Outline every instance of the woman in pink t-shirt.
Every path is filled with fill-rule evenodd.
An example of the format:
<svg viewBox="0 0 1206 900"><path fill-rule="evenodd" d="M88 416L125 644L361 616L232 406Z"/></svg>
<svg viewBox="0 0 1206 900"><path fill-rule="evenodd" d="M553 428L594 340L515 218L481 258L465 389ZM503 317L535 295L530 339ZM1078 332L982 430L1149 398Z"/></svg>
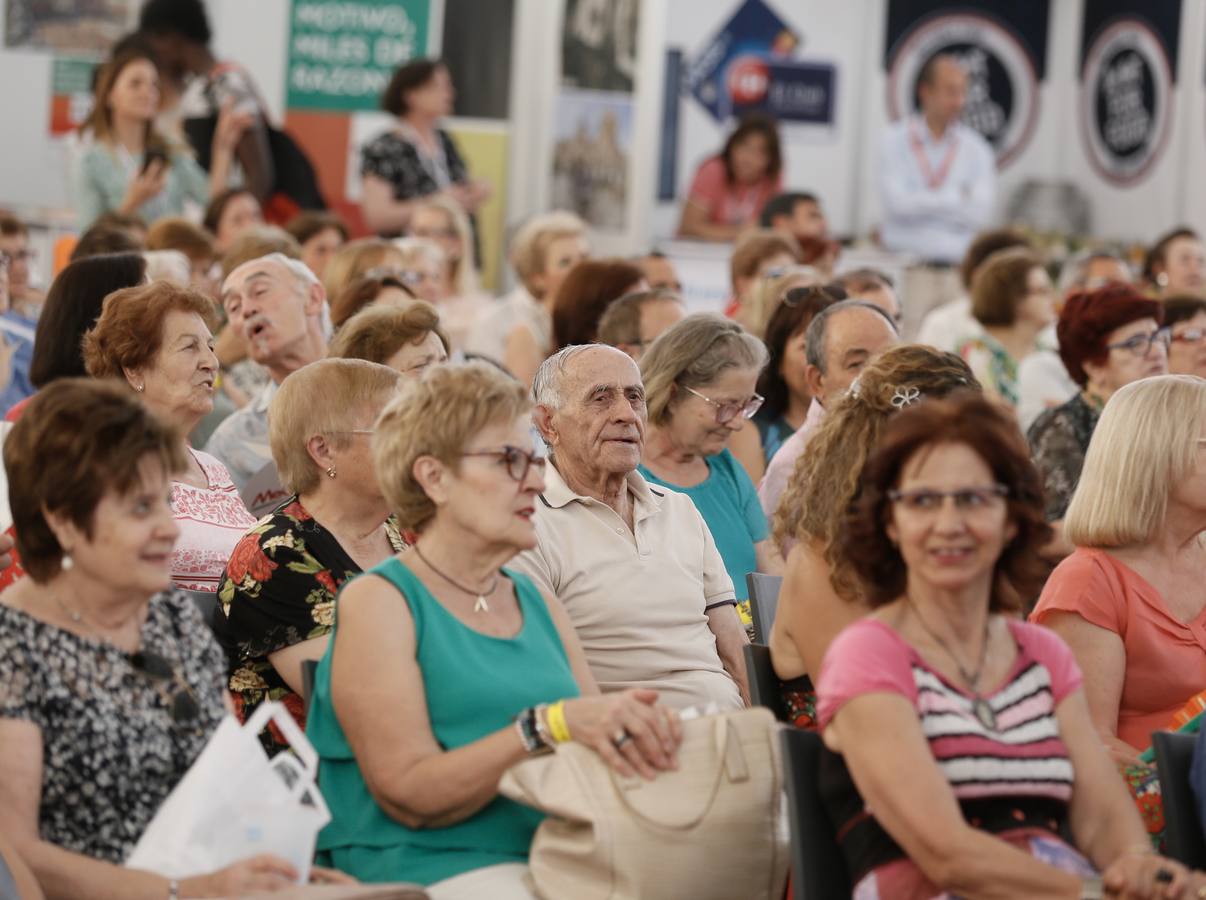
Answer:
<svg viewBox="0 0 1206 900"><path fill-rule="evenodd" d="M859 573L872 614L845 629L828 648L818 679L818 721L828 750L821 764L821 792L837 830L857 900L970 896L1049 897L1104 896L1180 896L1192 878L1182 866L1153 854L1143 827L1091 726L1079 667L1057 635L1015 619L1022 600L1042 583L1043 567L1038 552L1051 535L1043 515L1040 480L1014 419L982 395L962 394L948 400L925 400L892 419L862 475L860 496L847 520L843 542L860 562Z"/></svg>
<svg viewBox="0 0 1206 900"><path fill-rule="evenodd" d="M763 206L782 189L782 155L776 122L768 117L756 113L745 118L728 138L721 153L703 162L696 172L683 209L679 227L679 236L717 242L732 242L743 229L757 224Z"/></svg>
<svg viewBox="0 0 1206 900"><path fill-rule="evenodd" d="M1064 521L1065 534L1078 549L1055 569L1030 619L1054 629L1069 644L1082 668L1094 674L1085 690L1094 724L1117 761L1132 764L1151 743L1151 732L1169 727L1174 714L1193 696L1206 689L1206 467L1206 381L1191 376L1171 375L1143 379L1119 389L1106 405L1092 437L1078 485Z"/></svg>

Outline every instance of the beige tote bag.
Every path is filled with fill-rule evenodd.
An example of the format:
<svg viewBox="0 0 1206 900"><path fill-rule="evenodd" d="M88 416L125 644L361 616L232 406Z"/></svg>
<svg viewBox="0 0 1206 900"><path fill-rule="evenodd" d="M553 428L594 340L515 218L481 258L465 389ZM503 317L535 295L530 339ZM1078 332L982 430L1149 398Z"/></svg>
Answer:
<svg viewBox="0 0 1206 900"><path fill-rule="evenodd" d="M789 859L777 735L778 726L768 709L755 708L684 721L678 770L660 773L654 781L619 776L591 749L573 742L558 746L556 753L519 763L505 775L500 787L504 795L549 814L535 835L530 854L531 876L542 900L659 900L664 897L697 900L782 900Z"/></svg>

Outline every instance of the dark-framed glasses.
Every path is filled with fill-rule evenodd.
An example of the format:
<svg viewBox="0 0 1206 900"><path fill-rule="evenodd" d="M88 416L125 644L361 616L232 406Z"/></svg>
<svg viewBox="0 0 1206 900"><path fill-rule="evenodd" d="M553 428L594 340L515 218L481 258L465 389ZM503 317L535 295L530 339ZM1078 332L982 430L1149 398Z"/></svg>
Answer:
<svg viewBox="0 0 1206 900"><path fill-rule="evenodd" d="M922 513L934 513L942 508L947 498L951 499L958 511L966 513L978 512L994 507L1003 499L1009 495L1009 488L1001 483L982 487L971 487L945 491L923 488L908 491L890 490L887 495L890 500L909 512Z"/></svg>
<svg viewBox="0 0 1206 900"><path fill-rule="evenodd" d="M152 651L142 650L128 655L129 664L137 674L153 682L170 685L173 689L169 702L172 721L177 724L186 724L198 718L200 714L200 707L191 689L179 676L169 661L164 657Z"/></svg>
<svg viewBox="0 0 1206 900"><path fill-rule="evenodd" d="M1174 342L1182 343L1190 345L1195 345L1202 342L1206 337L1206 329L1200 328L1191 328L1178 333L1173 333L1170 339Z"/></svg>
<svg viewBox="0 0 1206 900"><path fill-rule="evenodd" d="M684 386L685 390L716 408L716 423L723 425L731 421L739 415L746 420L753 417L763 405L765 399L755 392L747 401L723 403L713 399L689 387Z"/></svg>
<svg viewBox="0 0 1206 900"><path fill-rule="evenodd" d="M510 477L515 481L522 484L525 480L531 468L535 467L539 474L543 475L547 465L547 458L544 453L536 451L527 451L511 445L507 445L498 450L483 450L460 453L461 457L489 457L499 459L504 465Z"/></svg>
<svg viewBox="0 0 1206 900"><path fill-rule="evenodd" d="M1133 336L1127 340L1106 345L1106 349L1122 349L1140 358L1148 356L1154 344L1162 345L1164 349L1168 351L1171 341L1171 330L1166 327L1157 329L1149 334L1141 334Z"/></svg>

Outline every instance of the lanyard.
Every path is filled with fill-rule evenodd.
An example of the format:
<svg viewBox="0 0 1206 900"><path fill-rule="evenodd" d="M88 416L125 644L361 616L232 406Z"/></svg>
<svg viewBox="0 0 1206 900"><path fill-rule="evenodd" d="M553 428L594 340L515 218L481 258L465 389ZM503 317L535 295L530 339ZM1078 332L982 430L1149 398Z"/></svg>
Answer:
<svg viewBox="0 0 1206 900"><path fill-rule="evenodd" d="M940 189L948 177L958 150L958 139L956 134L951 135L948 149L936 172L931 169L928 155L921 137L917 132L915 125L911 124L909 130L910 145L920 167L925 184L931 191Z"/></svg>

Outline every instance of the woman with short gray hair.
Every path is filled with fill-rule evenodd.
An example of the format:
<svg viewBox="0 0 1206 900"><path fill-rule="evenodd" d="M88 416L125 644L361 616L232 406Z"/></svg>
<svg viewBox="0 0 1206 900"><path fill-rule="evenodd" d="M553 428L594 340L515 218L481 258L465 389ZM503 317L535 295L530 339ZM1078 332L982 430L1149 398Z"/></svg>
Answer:
<svg viewBox="0 0 1206 900"><path fill-rule="evenodd" d="M714 314L694 314L683 319L656 339L639 363L647 397L648 427L640 471L645 479L689 495L707 524L734 585L744 623L751 624L745 574L755 571L779 575L783 563L770 541L768 523L761 508L753 482L725 444L760 409L763 399L754 388L768 357L764 344L733 322Z"/></svg>

